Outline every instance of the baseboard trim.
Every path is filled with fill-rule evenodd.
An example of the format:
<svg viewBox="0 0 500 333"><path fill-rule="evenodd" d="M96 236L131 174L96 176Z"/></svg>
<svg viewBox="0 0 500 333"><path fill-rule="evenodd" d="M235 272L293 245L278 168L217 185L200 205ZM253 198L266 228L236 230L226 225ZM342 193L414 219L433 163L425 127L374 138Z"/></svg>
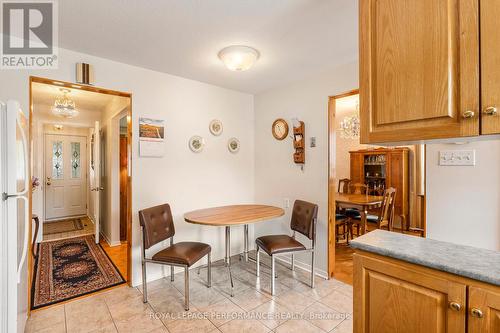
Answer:
<svg viewBox="0 0 500 333"><path fill-rule="evenodd" d="M100 232L100 236L104 239L109 246L112 247L121 245L121 242L120 241L116 242L111 242L109 239L104 233Z"/></svg>
<svg viewBox="0 0 500 333"><path fill-rule="evenodd" d="M295 267L303 270L309 273L311 272L311 265L307 263L302 262L295 259ZM276 256L276 260L281 262L282 263L286 264L286 266L290 266L291 264L291 257L280 256ZM316 268L315 269L315 275L320 277L324 279L328 279L328 275L326 271Z"/></svg>

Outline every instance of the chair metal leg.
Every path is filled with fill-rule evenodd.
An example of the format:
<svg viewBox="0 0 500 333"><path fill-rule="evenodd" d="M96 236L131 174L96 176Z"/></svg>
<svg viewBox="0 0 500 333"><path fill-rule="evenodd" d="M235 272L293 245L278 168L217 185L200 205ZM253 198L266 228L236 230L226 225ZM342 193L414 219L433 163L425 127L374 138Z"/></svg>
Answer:
<svg viewBox="0 0 500 333"><path fill-rule="evenodd" d="M314 288L315 286L314 277L315 279L315 270L314 266L315 260L315 253L314 248L311 253L311 288Z"/></svg>
<svg viewBox="0 0 500 333"><path fill-rule="evenodd" d="M211 285L211 253L209 252L207 256L207 274L208 286L210 289Z"/></svg>
<svg viewBox="0 0 500 333"><path fill-rule="evenodd" d="M146 263L143 259L142 261L142 275L143 293L143 302L146 303L147 303L147 289L146 272Z"/></svg>
<svg viewBox="0 0 500 333"><path fill-rule="evenodd" d="M185 310L188 311L189 309L189 269L186 265L185 267Z"/></svg>
<svg viewBox="0 0 500 333"><path fill-rule="evenodd" d="M258 246L257 245L256 254L256 276L259 277L260 275L260 250Z"/></svg>
<svg viewBox="0 0 500 333"><path fill-rule="evenodd" d="M271 295L274 296L275 294L275 259L274 255L271 255Z"/></svg>
<svg viewBox="0 0 500 333"><path fill-rule="evenodd" d="M291 270L293 271L295 270L295 266L294 255L292 252L291 257Z"/></svg>
<svg viewBox="0 0 500 333"><path fill-rule="evenodd" d="M174 266L171 266L170 275L171 282L174 282Z"/></svg>

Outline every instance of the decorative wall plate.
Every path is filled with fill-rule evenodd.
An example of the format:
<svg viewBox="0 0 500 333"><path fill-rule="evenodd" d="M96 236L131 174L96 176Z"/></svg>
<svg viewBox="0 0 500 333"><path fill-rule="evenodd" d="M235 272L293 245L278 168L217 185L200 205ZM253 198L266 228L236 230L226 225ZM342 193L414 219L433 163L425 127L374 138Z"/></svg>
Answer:
<svg viewBox="0 0 500 333"><path fill-rule="evenodd" d="M215 136L218 136L222 134L223 130L223 126L221 121L217 119L215 119L210 122L209 127L210 132Z"/></svg>
<svg viewBox="0 0 500 333"><path fill-rule="evenodd" d="M239 151L240 147L240 141L236 138L233 137L228 140L228 150L232 153L236 153Z"/></svg>
<svg viewBox="0 0 500 333"><path fill-rule="evenodd" d="M189 147L193 152L198 153L202 151L204 147L205 143L203 138L200 136L192 136L189 141Z"/></svg>

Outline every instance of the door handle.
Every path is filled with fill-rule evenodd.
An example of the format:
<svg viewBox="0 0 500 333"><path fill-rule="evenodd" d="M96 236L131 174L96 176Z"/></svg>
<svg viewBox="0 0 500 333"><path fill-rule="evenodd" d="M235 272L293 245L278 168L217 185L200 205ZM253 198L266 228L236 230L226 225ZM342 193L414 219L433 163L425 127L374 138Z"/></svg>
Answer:
<svg viewBox="0 0 500 333"><path fill-rule="evenodd" d="M496 115L498 111L497 108L498 107L492 106L485 108L485 111L484 109L483 114L488 115Z"/></svg>

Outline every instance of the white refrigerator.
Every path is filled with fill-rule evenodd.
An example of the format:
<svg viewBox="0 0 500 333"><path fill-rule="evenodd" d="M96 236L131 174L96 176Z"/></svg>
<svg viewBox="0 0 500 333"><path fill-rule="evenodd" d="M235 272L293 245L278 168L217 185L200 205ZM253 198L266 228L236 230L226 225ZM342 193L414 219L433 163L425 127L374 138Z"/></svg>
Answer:
<svg viewBox="0 0 500 333"><path fill-rule="evenodd" d="M28 123L27 118L22 111L18 102L9 100L5 103L0 102L0 146L1 150L0 171L1 208L0 217L0 281L1 285L0 290L1 313L0 332L23 332L25 327L29 303L28 298L28 281L27 262L30 224L29 217L29 204L28 193L31 189L31 183L29 178L28 139Z"/></svg>

